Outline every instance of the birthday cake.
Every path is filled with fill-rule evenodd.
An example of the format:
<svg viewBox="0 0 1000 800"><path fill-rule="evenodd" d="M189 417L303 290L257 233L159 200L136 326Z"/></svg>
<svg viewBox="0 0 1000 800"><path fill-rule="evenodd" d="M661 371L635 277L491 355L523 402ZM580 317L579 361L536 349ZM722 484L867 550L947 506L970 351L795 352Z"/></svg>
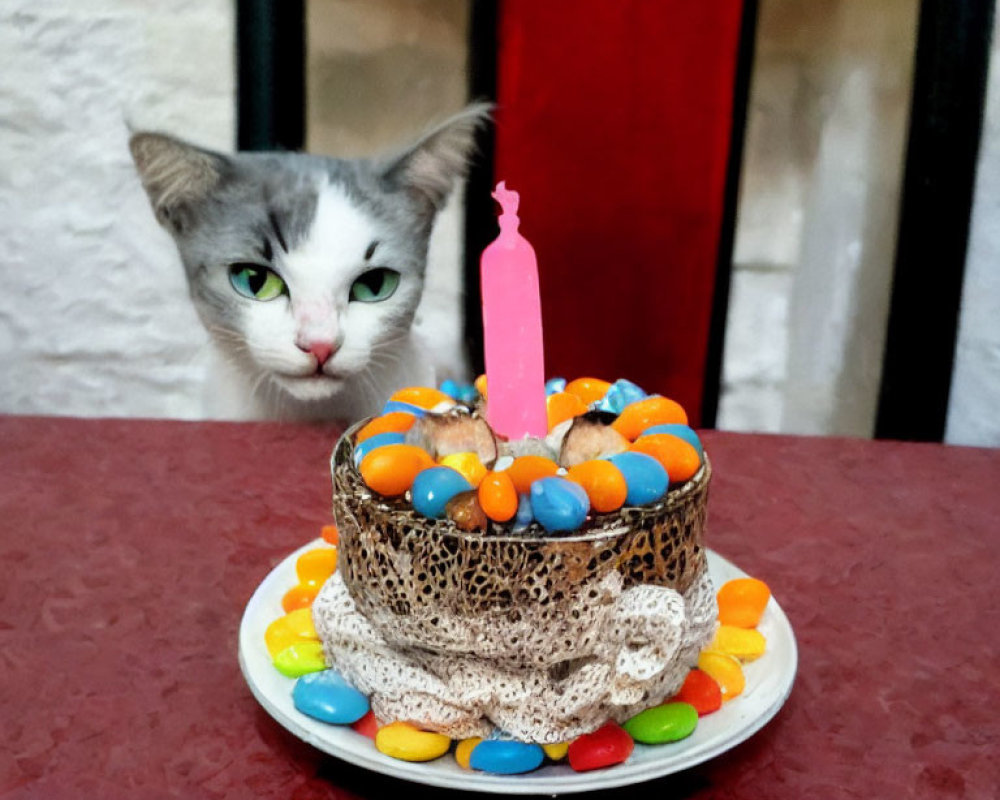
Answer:
<svg viewBox="0 0 1000 800"><path fill-rule="evenodd" d="M390 401L385 414L343 436L332 459L334 515L340 532L340 567L313 603L313 619L328 662L369 699L376 718L406 721L454 738L485 737L498 730L524 741L555 744L595 730L610 719L620 722L674 694L715 632L716 598L708 576L703 540L710 466L681 408L665 397L648 397L634 384L583 379L563 386L549 382L549 435L507 442L495 436L478 408L429 389L404 390Z"/></svg>

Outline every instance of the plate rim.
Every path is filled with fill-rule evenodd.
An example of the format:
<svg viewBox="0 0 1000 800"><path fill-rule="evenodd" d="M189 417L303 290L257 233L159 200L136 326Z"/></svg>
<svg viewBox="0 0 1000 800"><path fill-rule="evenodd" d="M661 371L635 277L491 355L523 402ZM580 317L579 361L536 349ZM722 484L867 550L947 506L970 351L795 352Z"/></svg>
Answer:
<svg viewBox="0 0 1000 800"><path fill-rule="evenodd" d="M496 775L462 768L439 759L428 762L408 762L394 759L375 749L373 741L347 726L334 726L310 718L295 709L290 700L294 680L280 675L274 667L264 645L263 628L283 614L279 597L294 583L294 561L306 550L330 546L319 537L296 549L274 566L256 588L245 607L239 627L238 660L242 674L255 699L275 721L298 738L330 756L384 775L435 787L504 794L566 794L631 785L691 768L734 748L758 732L777 714L791 693L798 664L798 647L789 619L772 594L761 624L779 634L784 654L779 673L773 675L774 664L768 664L770 677L777 678L759 712L729 735L699 743L695 738L683 751L671 750L667 758L645 757L609 768L590 772L574 772L564 761L521 775ZM710 548L706 548L710 571L731 573L730 577L746 577L748 573ZM759 686L749 685L742 695L730 702L746 701ZM660 752L664 745L646 746L636 743L638 752ZM273 688L276 681L286 688L284 702L279 701ZM361 747L346 746L336 740L345 739ZM703 720L724 712L728 706ZM758 663L774 654L769 652Z"/></svg>

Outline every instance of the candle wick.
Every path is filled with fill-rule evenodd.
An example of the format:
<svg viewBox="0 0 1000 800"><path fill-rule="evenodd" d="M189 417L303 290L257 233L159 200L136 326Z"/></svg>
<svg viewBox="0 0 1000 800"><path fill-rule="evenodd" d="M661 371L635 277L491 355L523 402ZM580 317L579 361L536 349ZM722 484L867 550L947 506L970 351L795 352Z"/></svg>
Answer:
<svg viewBox="0 0 1000 800"><path fill-rule="evenodd" d="M502 231L516 231L519 225L518 209L519 205L519 196L518 192L506 189L505 181L500 181L491 196L500 204L502 211L498 221Z"/></svg>

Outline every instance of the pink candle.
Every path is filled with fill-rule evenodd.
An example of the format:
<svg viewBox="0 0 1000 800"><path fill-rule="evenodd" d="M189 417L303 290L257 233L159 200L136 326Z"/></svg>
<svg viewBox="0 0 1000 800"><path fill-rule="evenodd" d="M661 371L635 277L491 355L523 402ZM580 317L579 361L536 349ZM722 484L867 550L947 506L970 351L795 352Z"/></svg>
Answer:
<svg viewBox="0 0 1000 800"><path fill-rule="evenodd" d="M527 435L544 438L548 429L547 422L541 312L536 256L532 247L518 232L518 193L507 190L504 182L500 182L492 196L501 204L500 234L483 252L481 259L481 277L485 362L487 382L487 418L494 431L510 439L518 439Z"/></svg>

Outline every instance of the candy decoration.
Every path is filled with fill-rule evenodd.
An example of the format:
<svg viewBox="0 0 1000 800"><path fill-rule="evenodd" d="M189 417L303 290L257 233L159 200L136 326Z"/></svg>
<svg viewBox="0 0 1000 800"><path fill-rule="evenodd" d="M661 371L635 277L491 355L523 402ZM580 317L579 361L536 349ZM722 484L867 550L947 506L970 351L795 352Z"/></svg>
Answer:
<svg viewBox="0 0 1000 800"><path fill-rule="evenodd" d="M518 506L515 518L515 529L522 529L531 524L534 520L534 516L530 501L530 497L526 494L521 494L518 499Z"/></svg>
<svg viewBox="0 0 1000 800"><path fill-rule="evenodd" d="M631 446L631 451L644 453L657 459L666 470L672 482L681 483L690 479L696 474L701 465L701 460L695 448L687 442L675 436L667 434L653 434L640 436Z"/></svg>
<svg viewBox="0 0 1000 800"><path fill-rule="evenodd" d="M628 490L625 503L630 506L640 506L659 500L666 492L669 485L669 476L661 463L651 456L644 453L629 452L613 455L607 459L624 475Z"/></svg>
<svg viewBox="0 0 1000 800"><path fill-rule="evenodd" d="M739 661L732 656L723 653L705 650L699 655L697 667L717 682L720 688L723 702L728 701L742 692L745 687L745 678Z"/></svg>
<svg viewBox="0 0 1000 800"><path fill-rule="evenodd" d="M320 588L320 584L298 584L287 591L282 598L282 608L287 613L291 612L297 609L308 608L312 603L318 593Z"/></svg>
<svg viewBox="0 0 1000 800"><path fill-rule="evenodd" d="M352 686L335 670L328 669L304 675L298 679L293 689L292 697L295 708L306 715L331 724L351 724L358 721L369 712L369 701L364 695Z"/></svg>
<svg viewBox="0 0 1000 800"><path fill-rule="evenodd" d="M766 639L759 631L748 628L743 628L730 625L720 625L707 649L722 652L732 656L745 663L757 659L766 651Z"/></svg>
<svg viewBox="0 0 1000 800"><path fill-rule="evenodd" d="M512 464L505 471L511 479L518 494L524 494L529 492L532 484L540 478L554 476L560 467L551 459L535 455L526 455L515 458Z"/></svg>
<svg viewBox="0 0 1000 800"><path fill-rule="evenodd" d="M382 415L395 412L409 413L418 418L425 416L428 411L414 404L393 400L388 400L382 410Z"/></svg>
<svg viewBox="0 0 1000 800"><path fill-rule="evenodd" d="M628 495L628 487L625 476L610 460L595 459L583 462L569 469L566 478L582 486L588 497L591 506L596 512L604 513L617 510L624 504Z"/></svg>
<svg viewBox="0 0 1000 800"><path fill-rule="evenodd" d="M718 682L702 670L695 668L688 673L683 684L674 699L690 704L698 713L700 717L718 710L722 703L722 692Z"/></svg>
<svg viewBox="0 0 1000 800"><path fill-rule="evenodd" d="M585 377L576 379L565 385L564 391L577 396L585 405L589 405L598 401L605 396L612 386L609 382L600 379L589 377Z"/></svg>
<svg viewBox="0 0 1000 800"><path fill-rule="evenodd" d="M634 749L634 741L628 733L614 722L609 722L592 733L581 735L568 745L568 760L572 769L582 772L611 766L626 761Z"/></svg>
<svg viewBox="0 0 1000 800"><path fill-rule="evenodd" d="M455 470L465 477L471 488L476 488L488 472L476 452L457 452L441 457L439 463Z"/></svg>
<svg viewBox="0 0 1000 800"><path fill-rule="evenodd" d="M451 739L442 734L421 730L406 722L396 721L379 728L375 738L376 748L384 754L397 759L412 762L421 762L433 760L445 754L450 749Z"/></svg>
<svg viewBox="0 0 1000 800"><path fill-rule="evenodd" d="M558 743L541 745L546 756L553 761L559 761L566 757L569 745L569 742L562 742Z"/></svg>
<svg viewBox="0 0 1000 800"><path fill-rule="evenodd" d="M540 766L544 760L544 752L540 745L512 740L491 739L482 741L472 749L468 763L473 769L496 774L520 774L532 771Z"/></svg>
<svg viewBox="0 0 1000 800"><path fill-rule="evenodd" d="M481 374L474 380L474 387L480 396L485 400L487 397L487 379L485 374Z"/></svg>
<svg viewBox="0 0 1000 800"><path fill-rule="evenodd" d="M390 432L405 433L413 425L417 418L412 414L396 411L375 418L365 425L358 433L355 440L356 445L377 434Z"/></svg>
<svg viewBox="0 0 1000 800"><path fill-rule="evenodd" d="M370 489L386 496L400 496L410 489L417 474L421 471L435 465L428 453L417 446L404 444L390 444L373 450L365 456L359 467L362 477Z"/></svg>
<svg viewBox="0 0 1000 800"><path fill-rule="evenodd" d="M562 422L576 416L586 413L587 409L586 405L577 395L566 392L560 392L549 395L546 399L547 429L551 430Z"/></svg>
<svg viewBox="0 0 1000 800"><path fill-rule="evenodd" d="M311 585L309 584L322 585L332 575L336 568L338 556L338 550L333 547L323 547L308 550L296 559L295 569L300 584Z"/></svg>
<svg viewBox="0 0 1000 800"><path fill-rule="evenodd" d="M548 532L577 530L586 518L589 507L589 500L583 488L574 482L561 477L546 477L535 481L531 486L530 499L534 517Z"/></svg>
<svg viewBox="0 0 1000 800"><path fill-rule="evenodd" d="M687 416L682 407L674 401L661 396L652 396L632 403L622 409L618 418L611 425L629 440L634 440L646 429L654 425L675 423L686 425L688 421Z"/></svg>
<svg viewBox="0 0 1000 800"><path fill-rule="evenodd" d="M623 728L635 741L645 744L659 744L681 740L691 735L697 726L699 716L697 710L691 705L685 702L669 702L646 709L624 722Z"/></svg>
<svg viewBox="0 0 1000 800"><path fill-rule="evenodd" d="M625 379L619 379L609 387L606 394L595 404L598 410L608 411L612 413L619 414L629 405L644 399L647 397L646 393L634 383Z"/></svg>
<svg viewBox="0 0 1000 800"><path fill-rule="evenodd" d="M446 505L455 495L472 489L471 483L460 473L447 465L422 470L416 475L411 489L412 503L414 510L427 517L434 519L444 518L446 511Z"/></svg>
<svg viewBox="0 0 1000 800"><path fill-rule="evenodd" d="M755 578L739 578L727 582L718 590L717 599L719 610L719 620L721 624L745 628L752 628L758 625L770 598L771 594L767 584Z"/></svg>
<svg viewBox="0 0 1000 800"><path fill-rule="evenodd" d="M367 454L376 448L391 444L404 444L407 436L403 433L393 432L386 432L373 435L363 441L356 444L354 450L354 460L355 466L359 466L361 462Z"/></svg>
<svg viewBox="0 0 1000 800"><path fill-rule="evenodd" d="M358 720L350 725L354 731L374 741L380 726L378 721L373 712L370 710Z"/></svg>
<svg viewBox="0 0 1000 800"><path fill-rule="evenodd" d="M557 377L548 380L545 385L546 396L547 396L561 392L565 390L567 383L565 378Z"/></svg>
<svg viewBox="0 0 1000 800"><path fill-rule="evenodd" d="M440 385L438 389L452 399L458 401L462 401L462 390L460 385L452 379L445 379Z"/></svg>
<svg viewBox="0 0 1000 800"><path fill-rule="evenodd" d="M297 678L309 673L327 669L327 665L323 656L322 645L319 641L303 641L292 644L281 651L273 659L274 665L279 672L287 677Z"/></svg>
<svg viewBox="0 0 1000 800"><path fill-rule="evenodd" d="M487 524L488 519L480 504L475 490L459 493L446 503L446 515L449 520L453 521L459 529L467 532L484 530Z"/></svg>
<svg viewBox="0 0 1000 800"><path fill-rule="evenodd" d="M328 524L321 527L321 538L327 543L334 546L339 545L339 530L335 524Z"/></svg>
<svg viewBox="0 0 1000 800"><path fill-rule="evenodd" d="M289 646L301 641L320 641L312 621L311 610L306 607L296 609L275 620L266 628L264 636L266 648L273 660L279 653Z"/></svg>
<svg viewBox="0 0 1000 800"><path fill-rule="evenodd" d="M496 522L505 522L513 518L517 513L519 505L519 498L512 479L506 472L488 472L479 484L477 494L480 505L487 517Z"/></svg>
<svg viewBox="0 0 1000 800"><path fill-rule="evenodd" d="M389 400L414 405L421 409L429 410L441 403L453 405L453 398L444 392L430 387L409 387L399 390L390 396Z"/></svg>
<svg viewBox="0 0 1000 800"><path fill-rule="evenodd" d="M454 757L457 763L464 769L471 769L470 762L470 757L474 748L484 740L480 737L471 737L460 741L456 746Z"/></svg>
<svg viewBox="0 0 1000 800"><path fill-rule="evenodd" d="M668 434L676 436L686 441L694 447L698 453L700 458L703 458L704 452L702 444L696 432L689 425L675 424L657 424L649 427L642 431L641 436L653 434Z"/></svg>

